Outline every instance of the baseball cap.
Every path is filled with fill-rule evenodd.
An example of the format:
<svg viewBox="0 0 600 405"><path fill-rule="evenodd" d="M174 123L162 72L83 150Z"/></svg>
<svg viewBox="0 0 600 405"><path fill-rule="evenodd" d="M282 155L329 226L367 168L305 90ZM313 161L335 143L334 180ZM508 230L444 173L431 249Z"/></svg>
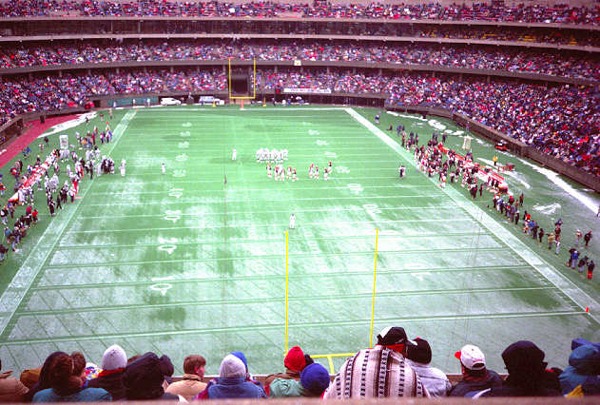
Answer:
<svg viewBox="0 0 600 405"><path fill-rule="evenodd" d="M430 345L428 341L419 337L409 342L409 343L406 347L406 358L414 361L418 363L427 364L431 363L432 357L432 350Z"/></svg>
<svg viewBox="0 0 600 405"><path fill-rule="evenodd" d="M460 360L463 365L468 369L477 371L485 369L486 367L485 357L482 351L475 345L467 344L455 353L455 357Z"/></svg>
<svg viewBox="0 0 600 405"><path fill-rule="evenodd" d="M403 327L385 327L377 336L377 344L386 346L391 345L402 344L406 343L407 335Z"/></svg>

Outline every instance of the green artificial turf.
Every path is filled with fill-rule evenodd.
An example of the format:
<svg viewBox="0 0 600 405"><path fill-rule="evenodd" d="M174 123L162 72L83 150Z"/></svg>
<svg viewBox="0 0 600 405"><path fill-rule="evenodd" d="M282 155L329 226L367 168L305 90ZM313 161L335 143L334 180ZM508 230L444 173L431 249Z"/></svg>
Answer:
<svg viewBox="0 0 600 405"><path fill-rule="evenodd" d="M70 203L54 218L49 217L42 192L35 195L42 218L24 241L18 254L11 253L1 268L1 356L4 367L19 370L39 366L52 351L83 351L89 361L100 363L104 348L118 342L129 355L151 351L170 356L181 374L183 357L194 352L207 357L207 374L216 373L221 359L231 350L245 351L253 374L281 371L285 346L299 345L327 366L326 355L354 352L371 344L371 315L375 334L386 325L404 326L410 337L426 337L433 348L433 365L453 374L461 371L453 353L466 343L477 344L487 353L490 367L504 372L500 352L511 342L529 338L545 350L551 366L566 367L572 337L600 340L597 298L600 274L591 282L563 265L576 228L600 234L596 194L521 159L494 150L492 145L476 138L471 143L476 160L489 165L496 154L501 164L514 163L517 170L506 175L511 193L525 193L525 207L548 231L559 217L563 219L563 250L559 256L525 235L493 209L489 191L474 201L459 184L438 187L437 177L429 178L417 170L412 153L401 148L394 129L399 122L427 143L434 129L448 134L447 145L460 151L465 132L446 120L384 114L379 125L372 123L377 110L335 107L217 107L195 107L118 110L111 124L115 135L112 143L101 146L102 154L113 158L117 167L125 158L128 172L84 179L76 203ZM298 182L268 179L265 166L254 160L258 148L287 149L290 157L283 165L297 168ZM311 162L322 169L319 181L307 177ZM286 341L286 268L289 272L288 333ZM600 261L596 238L585 254ZM75 131L86 133L86 124L67 130L73 144ZM325 182L322 171L330 160L334 170ZM398 165L407 165L407 177L398 179ZM296 215L296 229L287 229L291 212ZM331 365L337 370L344 357L333 357ZM51 143L58 146L58 134L52 134ZM237 150L237 161L231 161L232 148ZM87 128L103 123L96 117Z"/></svg>

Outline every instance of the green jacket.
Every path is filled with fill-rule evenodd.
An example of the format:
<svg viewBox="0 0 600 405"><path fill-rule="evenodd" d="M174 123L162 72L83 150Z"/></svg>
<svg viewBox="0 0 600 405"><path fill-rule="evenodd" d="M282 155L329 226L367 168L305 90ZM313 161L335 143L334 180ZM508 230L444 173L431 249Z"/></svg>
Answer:
<svg viewBox="0 0 600 405"><path fill-rule="evenodd" d="M277 378L271 382L270 387L270 398L293 397L299 397L303 396L303 390L302 386L299 381L292 379L287 379Z"/></svg>

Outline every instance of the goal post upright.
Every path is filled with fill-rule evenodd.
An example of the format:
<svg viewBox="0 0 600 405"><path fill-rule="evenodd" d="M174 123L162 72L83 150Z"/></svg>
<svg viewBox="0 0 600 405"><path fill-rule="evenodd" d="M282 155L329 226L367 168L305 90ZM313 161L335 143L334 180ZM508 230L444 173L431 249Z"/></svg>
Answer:
<svg viewBox="0 0 600 405"><path fill-rule="evenodd" d="M289 236L289 230L284 231L284 325L283 348L284 353L288 352L290 343L289 339L290 319L290 270L289 261L290 257ZM369 333L369 347L374 347L374 336L375 310L377 295L377 268L379 252L379 228L375 228L373 259L373 273L371 299ZM323 359L327 361L330 374L335 374L336 372L334 361L337 358L345 358L353 356L356 352L339 353L333 353L316 354L310 355L314 359Z"/></svg>
<svg viewBox="0 0 600 405"><path fill-rule="evenodd" d="M253 58L252 67L252 90L246 95L241 96L233 94L232 71L232 59L231 56L228 60L228 94L229 100L235 102L238 100L240 100L242 104L245 100L256 100L256 58Z"/></svg>

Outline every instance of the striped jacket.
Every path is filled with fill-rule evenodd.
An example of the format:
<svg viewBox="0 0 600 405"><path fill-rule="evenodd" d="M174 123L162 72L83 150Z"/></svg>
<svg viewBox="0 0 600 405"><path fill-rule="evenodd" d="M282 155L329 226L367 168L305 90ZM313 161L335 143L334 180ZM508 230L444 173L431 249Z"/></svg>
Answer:
<svg viewBox="0 0 600 405"><path fill-rule="evenodd" d="M373 398L396 397L430 397L417 374L400 353L391 350L383 346L377 345L372 349L364 349L345 361L324 395L324 399Z"/></svg>

